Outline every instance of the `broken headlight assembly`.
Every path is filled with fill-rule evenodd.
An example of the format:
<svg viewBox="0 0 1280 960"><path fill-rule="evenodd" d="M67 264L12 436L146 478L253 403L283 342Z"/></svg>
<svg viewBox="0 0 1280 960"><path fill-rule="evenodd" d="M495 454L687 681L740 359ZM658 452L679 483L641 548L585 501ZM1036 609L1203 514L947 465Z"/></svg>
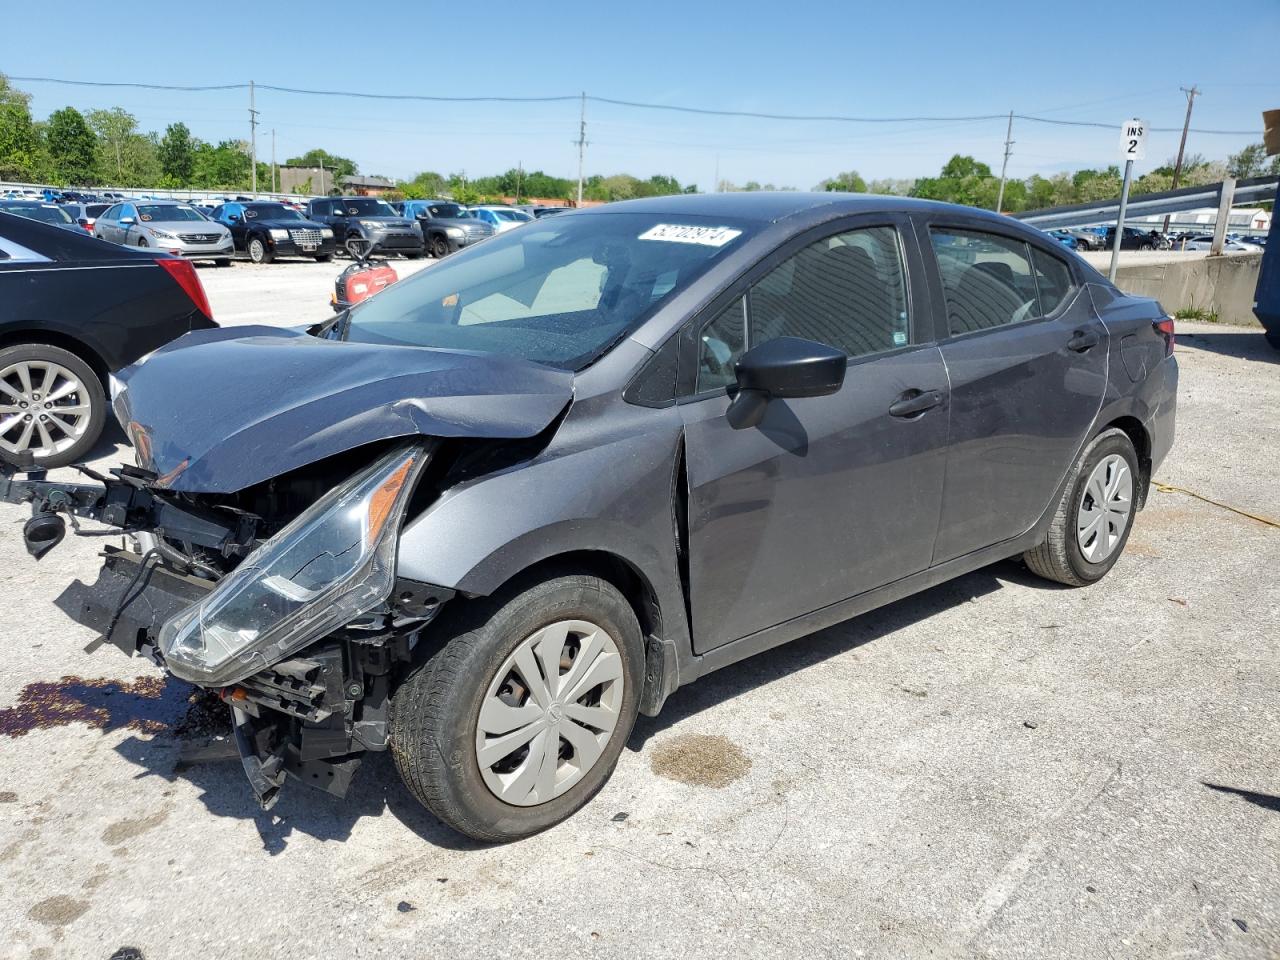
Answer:
<svg viewBox="0 0 1280 960"><path fill-rule="evenodd" d="M342 626L383 602L393 587L400 522L417 476L431 455L428 447L416 445L398 448L327 493L224 577L208 596L168 621L159 632L159 648L169 669L178 677L207 686L223 686L263 669Z"/></svg>

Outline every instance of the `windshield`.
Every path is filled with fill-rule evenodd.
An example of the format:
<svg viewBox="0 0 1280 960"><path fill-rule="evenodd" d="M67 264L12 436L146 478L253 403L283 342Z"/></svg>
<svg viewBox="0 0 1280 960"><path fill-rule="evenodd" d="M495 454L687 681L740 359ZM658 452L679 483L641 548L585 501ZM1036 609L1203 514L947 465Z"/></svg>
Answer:
<svg viewBox="0 0 1280 960"><path fill-rule="evenodd" d="M14 204L0 207L5 212L48 223L59 224L68 224L73 222L72 218L61 208L53 205L35 204Z"/></svg>
<svg viewBox="0 0 1280 960"><path fill-rule="evenodd" d="M281 204L259 204L245 207L245 219L282 220L300 220L304 219L298 212Z"/></svg>
<svg viewBox="0 0 1280 960"><path fill-rule="evenodd" d="M355 341L470 350L517 357L572 370L581 370L642 322L673 293L686 286L755 230L754 224L689 216L617 213L536 221L452 255L431 268L389 287L352 310L347 338Z"/></svg>
<svg viewBox="0 0 1280 960"><path fill-rule="evenodd" d="M346 198L335 201L335 206L341 208L347 215L356 216L377 216L394 217L398 216L392 208L384 201L366 197Z"/></svg>
<svg viewBox="0 0 1280 960"><path fill-rule="evenodd" d="M500 208L496 208L491 211L501 220L519 222L531 221L535 218L521 211Z"/></svg>
<svg viewBox="0 0 1280 960"><path fill-rule="evenodd" d="M449 204L432 204L427 207L428 212L434 217L444 219L474 218L474 214L469 210L463 208L456 204Z"/></svg>
<svg viewBox="0 0 1280 960"><path fill-rule="evenodd" d="M139 204L138 209L138 219L144 222L168 222L201 221L207 219L201 213L191 206L183 205L155 205Z"/></svg>

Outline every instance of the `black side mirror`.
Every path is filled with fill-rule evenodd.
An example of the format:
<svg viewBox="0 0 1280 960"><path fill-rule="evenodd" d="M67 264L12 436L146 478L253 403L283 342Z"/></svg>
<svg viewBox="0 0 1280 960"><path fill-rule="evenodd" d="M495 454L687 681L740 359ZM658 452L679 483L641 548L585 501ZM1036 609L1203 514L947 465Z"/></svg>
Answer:
<svg viewBox="0 0 1280 960"><path fill-rule="evenodd" d="M240 222L242 218L239 214L230 214L227 219L231 222Z"/></svg>
<svg viewBox="0 0 1280 960"><path fill-rule="evenodd" d="M737 392L727 412L731 426L740 429L759 425L769 400L823 396L836 393L843 384L848 356L842 351L814 341L792 337L780 337L761 344L747 351L736 363Z"/></svg>

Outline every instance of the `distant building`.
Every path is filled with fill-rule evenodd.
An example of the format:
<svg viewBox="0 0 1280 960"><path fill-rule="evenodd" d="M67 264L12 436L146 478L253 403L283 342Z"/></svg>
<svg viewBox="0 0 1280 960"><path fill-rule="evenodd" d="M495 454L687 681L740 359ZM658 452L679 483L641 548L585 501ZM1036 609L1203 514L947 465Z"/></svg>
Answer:
<svg viewBox="0 0 1280 960"><path fill-rule="evenodd" d="M382 196L397 189L396 184L391 180L381 177L353 175L353 176L342 177L339 181L344 194L362 196Z"/></svg>
<svg viewBox="0 0 1280 960"><path fill-rule="evenodd" d="M337 181L334 171L316 166L285 166L278 166L279 189L282 193L297 194L308 196L324 196L338 191L340 185Z"/></svg>
<svg viewBox="0 0 1280 960"><path fill-rule="evenodd" d="M1217 207L1208 207L1178 212L1171 215L1170 232L1212 232L1217 220ZM1264 233L1270 229L1272 212L1261 208L1232 208L1228 222L1228 232ZM1126 225L1138 228L1163 229L1164 215L1160 215L1126 218Z"/></svg>

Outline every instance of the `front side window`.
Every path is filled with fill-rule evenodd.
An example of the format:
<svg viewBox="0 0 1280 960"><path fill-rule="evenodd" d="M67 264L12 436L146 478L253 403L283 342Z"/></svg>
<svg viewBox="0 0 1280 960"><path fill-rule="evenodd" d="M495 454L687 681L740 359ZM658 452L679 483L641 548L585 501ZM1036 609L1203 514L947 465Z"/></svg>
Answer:
<svg viewBox="0 0 1280 960"><path fill-rule="evenodd" d="M976 231L946 228L931 228L930 235L943 285L946 302L949 334L955 335L1007 325L1039 315L1036 284L1026 242L1004 236Z"/></svg>
<svg viewBox="0 0 1280 960"><path fill-rule="evenodd" d="M841 349L852 358L893 350L910 342L905 273L896 229L884 226L857 229L823 238L784 261L753 285L746 297L731 304L704 327L700 339L696 392L727 387L735 381L735 363L744 351L768 340L786 336L811 340Z"/></svg>
<svg viewBox="0 0 1280 960"><path fill-rule="evenodd" d="M354 308L347 328L349 340L471 350L508 355L574 370L582 369L648 318L656 309L743 242L756 227L753 223L651 214L604 213L587 216L537 221L468 248L390 287Z"/></svg>

